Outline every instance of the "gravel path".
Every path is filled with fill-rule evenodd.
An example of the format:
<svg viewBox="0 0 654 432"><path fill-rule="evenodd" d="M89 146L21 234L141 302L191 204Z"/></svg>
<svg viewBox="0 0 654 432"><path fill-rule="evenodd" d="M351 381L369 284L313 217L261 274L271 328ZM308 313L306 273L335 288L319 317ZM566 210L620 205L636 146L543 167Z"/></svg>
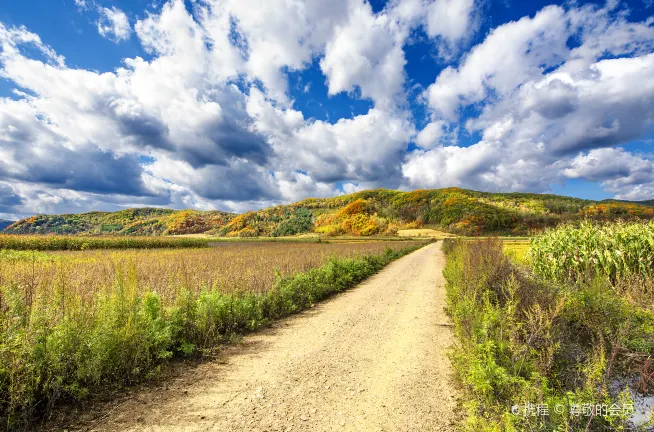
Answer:
<svg viewBox="0 0 654 432"><path fill-rule="evenodd" d="M456 391L452 384L450 366L446 353L453 340L448 319L444 312L445 298L442 273L444 258L439 244L431 244L389 265L381 272L356 288L335 297L306 312L281 321L274 327L246 337L241 343L227 349L218 361L204 363L157 387L142 390L108 412L88 430L107 431L452 431L455 423Z"/></svg>

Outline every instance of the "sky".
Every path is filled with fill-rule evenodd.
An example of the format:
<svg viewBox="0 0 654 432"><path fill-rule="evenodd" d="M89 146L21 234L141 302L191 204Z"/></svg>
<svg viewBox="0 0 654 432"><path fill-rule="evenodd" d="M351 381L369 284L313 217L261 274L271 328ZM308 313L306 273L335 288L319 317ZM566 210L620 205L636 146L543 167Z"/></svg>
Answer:
<svg viewBox="0 0 654 432"><path fill-rule="evenodd" d="M0 218L14 219L38 213L71 213L148 206L241 212L310 197L325 197L380 187L404 190L457 187L486 191L553 193L597 200L608 198L637 200L654 199L654 0L609 1L435 0L0 0Z"/></svg>

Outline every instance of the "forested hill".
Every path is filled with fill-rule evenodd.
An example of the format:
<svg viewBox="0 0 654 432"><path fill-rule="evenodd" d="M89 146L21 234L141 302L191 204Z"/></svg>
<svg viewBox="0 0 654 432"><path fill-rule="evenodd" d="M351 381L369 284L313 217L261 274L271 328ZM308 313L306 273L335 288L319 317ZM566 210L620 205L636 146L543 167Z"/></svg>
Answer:
<svg viewBox="0 0 654 432"><path fill-rule="evenodd" d="M626 219L654 219L653 201L640 203L611 200L599 202L561 196L524 193L489 193L453 188L435 190L419 190L407 192L378 189L330 198L313 198L287 205L278 206L237 215L218 211L175 210L154 208L129 209L116 212L98 212L62 215L39 215L19 221L5 229L5 233L151 235L168 235L202 233L233 237L282 236L316 232L326 235L392 235L401 229L427 226L458 234L492 234L527 235L566 221L588 218L605 220Z"/></svg>

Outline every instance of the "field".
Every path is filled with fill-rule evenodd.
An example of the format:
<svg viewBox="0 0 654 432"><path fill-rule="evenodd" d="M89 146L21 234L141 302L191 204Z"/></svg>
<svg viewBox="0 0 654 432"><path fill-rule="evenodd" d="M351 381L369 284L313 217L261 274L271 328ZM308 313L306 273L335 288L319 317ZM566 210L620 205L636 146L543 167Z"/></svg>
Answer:
<svg viewBox="0 0 654 432"><path fill-rule="evenodd" d="M438 230L432 229L425 228L421 229L403 229L398 231L397 234L399 237L420 238L426 238L441 239L455 237L455 235Z"/></svg>
<svg viewBox="0 0 654 432"><path fill-rule="evenodd" d="M654 222L646 223L618 223L607 225L594 225L588 221L578 226L567 225L534 239L532 245L535 271L545 277L560 281L565 280L589 280L599 275L606 276L613 282L637 275L648 277L654 274Z"/></svg>
<svg viewBox="0 0 654 432"><path fill-rule="evenodd" d="M530 249L530 240L527 239L523 240L503 239L504 250L506 254L510 257L515 261L522 264L528 264L530 261L529 251Z"/></svg>
<svg viewBox="0 0 654 432"><path fill-rule="evenodd" d="M652 276L652 224L619 223L601 224L588 222L580 225L567 225L549 231L527 242L503 242L499 239L449 240L446 245L448 261L445 273L447 280L448 311L454 323L457 344L452 357L455 370L465 390L466 431L501 431L548 430L587 431L632 430L631 419L639 400L654 393L654 371L650 362L654 352L654 280ZM536 407L548 407L548 415L535 414ZM639 430L649 430L644 423Z"/></svg>
<svg viewBox="0 0 654 432"><path fill-rule="evenodd" d="M172 300L180 290L199 292L203 290L217 290L221 292L253 292L262 293L270 289L278 276L288 276L325 265L330 257L351 258L381 254L389 247L395 249L416 244L411 242L359 242L328 244L306 243L248 242L231 242L227 243L215 243L215 247L199 249L160 249L111 251L97 250L61 252L0 251L0 280L4 285L12 284L29 298L53 296L58 284L65 284L67 295L91 298L97 293L112 288L117 279L129 278L130 289L134 289L136 293L155 292L165 300Z"/></svg>
<svg viewBox="0 0 654 432"><path fill-rule="evenodd" d="M166 359L193 355L210 349L238 334L256 329L270 321L298 311L331 294L350 287L376 272L392 260L421 246L424 242L377 242L307 243L283 243L263 242L219 243L212 248L180 249L52 251L3 250L0 254L0 422L3 428L25 424L47 413L57 403L82 399L102 388L128 385L155 375Z"/></svg>
<svg viewBox="0 0 654 432"><path fill-rule="evenodd" d="M0 234L0 250L35 250L39 251L60 250L114 249L139 249L162 248L190 248L207 247L209 242L207 238L189 237L150 237L86 236L40 235L22 235Z"/></svg>

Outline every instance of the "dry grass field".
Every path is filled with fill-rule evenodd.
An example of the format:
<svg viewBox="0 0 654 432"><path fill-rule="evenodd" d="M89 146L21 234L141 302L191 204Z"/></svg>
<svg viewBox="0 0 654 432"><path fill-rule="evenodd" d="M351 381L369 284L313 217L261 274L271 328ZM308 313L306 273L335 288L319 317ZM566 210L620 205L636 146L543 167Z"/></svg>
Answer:
<svg viewBox="0 0 654 432"><path fill-rule="evenodd" d="M210 248L184 249L111 250L64 251L58 252L10 251L0 252L0 284L12 286L33 302L50 297L57 289L64 288L67 296L91 299L98 293L110 288L118 281L124 281L138 293L155 292L165 300L172 300L180 290L185 289L195 293L204 290L217 290L224 293L237 292L264 292L272 286L277 276L287 276L324 265L330 257L353 258L384 253L387 248L398 249L416 244L412 242L342 242L330 244L309 243L249 242L217 242Z"/></svg>
<svg viewBox="0 0 654 432"><path fill-rule="evenodd" d="M397 231L397 235L401 237L418 238L428 238L439 239L450 238L457 237L453 234L447 233L442 231L433 229L424 228L422 229L405 229Z"/></svg>
<svg viewBox="0 0 654 432"><path fill-rule="evenodd" d="M61 402L81 400L103 389L129 385L155 375L167 359L190 356L210 350L237 335L254 330L271 321L299 311L330 295L354 286L395 259L426 244L422 242L400 241L344 242L331 244L312 242L248 242L218 242L212 247L181 249L145 249L58 251L0 250L0 428L9 429L29 424ZM52 239L44 239L44 248Z"/></svg>

